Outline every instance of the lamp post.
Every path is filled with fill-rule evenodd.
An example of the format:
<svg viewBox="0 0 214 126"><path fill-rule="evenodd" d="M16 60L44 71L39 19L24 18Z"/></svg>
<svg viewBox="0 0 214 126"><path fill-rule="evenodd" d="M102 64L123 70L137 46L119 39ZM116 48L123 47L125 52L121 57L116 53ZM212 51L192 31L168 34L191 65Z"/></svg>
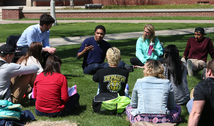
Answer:
<svg viewBox="0 0 214 126"><path fill-rule="evenodd" d="M70 0L70 7L74 8L74 0Z"/></svg>
<svg viewBox="0 0 214 126"><path fill-rule="evenodd" d="M55 15L55 0L51 0L50 4L51 6L51 16L55 19L55 23L54 21L53 26L57 25L57 21Z"/></svg>

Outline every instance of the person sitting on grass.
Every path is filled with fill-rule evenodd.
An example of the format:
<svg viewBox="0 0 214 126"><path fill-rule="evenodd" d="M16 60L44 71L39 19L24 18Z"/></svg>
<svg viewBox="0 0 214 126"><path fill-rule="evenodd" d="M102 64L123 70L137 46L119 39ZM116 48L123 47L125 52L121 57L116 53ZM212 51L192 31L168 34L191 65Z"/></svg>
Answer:
<svg viewBox="0 0 214 126"><path fill-rule="evenodd" d="M109 67L109 64L104 62L106 55L106 51L111 47L110 43L109 43L103 39L106 33L106 30L104 26L101 25L97 25L95 29L95 35L96 36L85 39L80 47L80 48L77 53L77 57L78 59L83 58L82 69L83 69L83 73L86 74L94 75L97 71L98 70L104 68ZM130 65L124 63L126 62L121 61L120 62L118 65L118 67L126 69L130 71L133 71L133 67Z"/></svg>
<svg viewBox="0 0 214 126"><path fill-rule="evenodd" d="M169 122L173 123L180 122L181 120L181 108L180 106L175 104L173 89L171 84L169 80L165 79L163 66L159 61L155 60L150 60L148 61L147 61L144 67L143 74L144 72L144 78L138 79L136 82L132 92L131 103L126 107L126 111L127 117L129 120L131 124L139 121L143 121L155 123L162 123Z"/></svg>
<svg viewBox="0 0 214 126"><path fill-rule="evenodd" d="M102 69L100 69L94 74L93 79L95 82L99 82L98 93L109 93L107 92L119 93L121 97L122 96L129 96L129 95L124 93L124 91L126 86L127 80L128 82L129 71L125 69L117 67L121 59L121 54L119 49L115 47L112 47L108 49L106 53L106 58L108 62L109 65L110 66Z"/></svg>
<svg viewBox="0 0 214 126"><path fill-rule="evenodd" d="M42 49L43 45L39 42L32 42L29 47L27 53L21 57L19 59L17 62L17 64L19 64L23 66L35 65L39 67L39 70L37 71L37 75L41 73L42 71L43 73L43 68L41 64L42 62ZM28 89L27 91L29 98L30 99L32 95L32 88L34 88L30 86L32 85L28 85Z"/></svg>
<svg viewBox="0 0 214 126"><path fill-rule="evenodd" d="M30 84L32 87L36 76L36 73L39 68L38 66L34 65L26 66L22 66L18 64L14 63L11 63L12 59L13 58L15 53L15 49L10 45L9 44L5 44L0 47L0 99L2 100L6 100L10 101L14 103L20 103L22 100L25 93L27 93L28 84ZM16 77L16 78L12 83L11 80L14 77Z"/></svg>
<svg viewBox="0 0 214 126"><path fill-rule="evenodd" d="M165 47L164 55L165 59L163 62L163 65L165 70L164 74L166 78L170 80L174 93L175 102L180 105L184 105L188 102L190 98L190 94L187 83L187 73L186 64L181 61L179 56L179 52L178 48L174 45L169 45Z"/></svg>
<svg viewBox="0 0 214 126"><path fill-rule="evenodd" d="M207 62L207 67L205 73L206 79L203 80L196 85L194 89L194 98L189 101L187 105L187 108L190 113L188 122L188 126L212 126L214 123L214 98L214 75L214 59L211 60Z"/></svg>
<svg viewBox="0 0 214 126"><path fill-rule="evenodd" d="M163 55L163 49L161 44L158 38L155 37L155 30L153 25L149 24L148 24L144 26L144 32L143 36L138 39L136 45L136 57L138 58L131 58L130 61L133 66L134 64L134 67L140 67L142 68L147 61L148 60L152 59L156 60L160 58L159 57Z"/></svg>
<svg viewBox="0 0 214 126"><path fill-rule="evenodd" d="M34 83L33 94L34 92L34 97L36 100L35 107L36 105L35 112L38 116L47 116L51 117L64 116L70 114L74 108L79 106L79 94L77 93L72 96L69 97L68 92L68 87L66 77L60 73L61 66L62 62L60 58L52 54L48 57L48 58L46 62L46 67L43 72L38 75Z"/></svg>
<svg viewBox="0 0 214 126"><path fill-rule="evenodd" d="M187 42L186 47L184 52L183 57L181 60L184 62L186 62L187 66L188 75L191 76L193 76L194 72L197 71L204 69L206 67L206 63L208 54L208 52L213 60L214 56L214 52L213 43L210 38L206 37L204 37L205 33L205 31L203 28L199 27L195 28L194 37L190 37Z"/></svg>
<svg viewBox="0 0 214 126"><path fill-rule="evenodd" d="M19 64L23 66L28 66L34 64L38 66L39 68L38 72L37 70L37 75L41 73L42 71L43 73L43 69L41 65L42 61L42 49L43 45L39 42L32 42L29 47L27 53L21 57L19 59L17 62L17 64Z"/></svg>

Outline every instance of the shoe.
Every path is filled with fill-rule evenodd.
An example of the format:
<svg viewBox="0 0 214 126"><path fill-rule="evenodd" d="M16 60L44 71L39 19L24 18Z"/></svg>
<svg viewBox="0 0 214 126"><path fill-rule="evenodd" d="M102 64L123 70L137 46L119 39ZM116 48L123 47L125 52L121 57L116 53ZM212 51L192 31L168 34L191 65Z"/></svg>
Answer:
<svg viewBox="0 0 214 126"><path fill-rule="evenodd" d="M32 92L28 94L28 99L32 99Z"/></svg>
<svg viewBox="0 0 214 126"><path fill-rule="evenodd" d="M193 65L191 60L187 60L187 68L188 74L189 76L193 76L193 72L192 67Z"/></svg>
<svg viewBox="0 0 214 126"><path fill-rule="evenodd" d="M144 68L144 66L133 65L133 68Z"/></svg>
<svg viewBox="0 0 214 126"><path fill-rule="evenodd" d="M133 72L133 66L131 65L125 64L124 68L130 72Z"/></svg>
<svg viewBox="0 0 214 126"><path fill-rule="evenodd" d="M181 59L182 62L186 63L186 60L183 56Z"/></svg>

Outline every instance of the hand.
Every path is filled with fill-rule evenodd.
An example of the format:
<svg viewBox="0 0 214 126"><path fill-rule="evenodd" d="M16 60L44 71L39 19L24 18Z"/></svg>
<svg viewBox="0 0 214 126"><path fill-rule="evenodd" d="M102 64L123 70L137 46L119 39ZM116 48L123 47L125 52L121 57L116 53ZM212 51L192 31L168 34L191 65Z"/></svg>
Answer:
<svg viewBox="0 0 214 126"><path fill-rule="evenodd" d="M95 48L94 47L93 45L87 46L87 44L85 44L85 46L84 51L87 52L91 51Z"/></svg>
<svg viewBox="0 0 214 126"><path fill-rule="evenodd" d="M42 50L50 53L50 54L54 54L56 52L56 48L50 47L52 48L45 48Z"/></svg>
<svg viewBox="0 0 214 126"><path fill-rule="evenodd" d="M156 50L153 48L150 50L153 52Z"/></svg>
<svg viewBox="0 0 214 126"><path fill-rule="evenodd" d="M77 55L78 59L82 58L85 54L86 53L93 50L94 48L94 46L93 45L87 46L87 44L85 44L85 47L83 51L78 53Z"/></svg>

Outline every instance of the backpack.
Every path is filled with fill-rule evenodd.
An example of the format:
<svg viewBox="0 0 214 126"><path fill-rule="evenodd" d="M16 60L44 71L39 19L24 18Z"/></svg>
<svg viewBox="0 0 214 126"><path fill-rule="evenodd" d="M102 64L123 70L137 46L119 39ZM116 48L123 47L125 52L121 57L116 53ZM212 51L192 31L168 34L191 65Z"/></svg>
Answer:
<svg viewBox="0 0 214 126"><path fill-rule="evenodd" d="M0 119L4 119L15 120L20 120L21 112L22 107L21 104L13 104L13 103L6 100L0 100Z"/></svg>
<svg viewBox="0 0 214 126"><path fill-rule="evenodd" d="M0 60L0 67L5 63L7 62Z"/></svg>
<svg viewBox="0 0 214 126"><path fill-rule="evenodd" d="M130 100L129 98L125 96L121 96L117 93L101 93L99 94L94 97L92 105L94 112L104 114L119 114L123 113L123 112L128 104L130 104Z"/></svg>

